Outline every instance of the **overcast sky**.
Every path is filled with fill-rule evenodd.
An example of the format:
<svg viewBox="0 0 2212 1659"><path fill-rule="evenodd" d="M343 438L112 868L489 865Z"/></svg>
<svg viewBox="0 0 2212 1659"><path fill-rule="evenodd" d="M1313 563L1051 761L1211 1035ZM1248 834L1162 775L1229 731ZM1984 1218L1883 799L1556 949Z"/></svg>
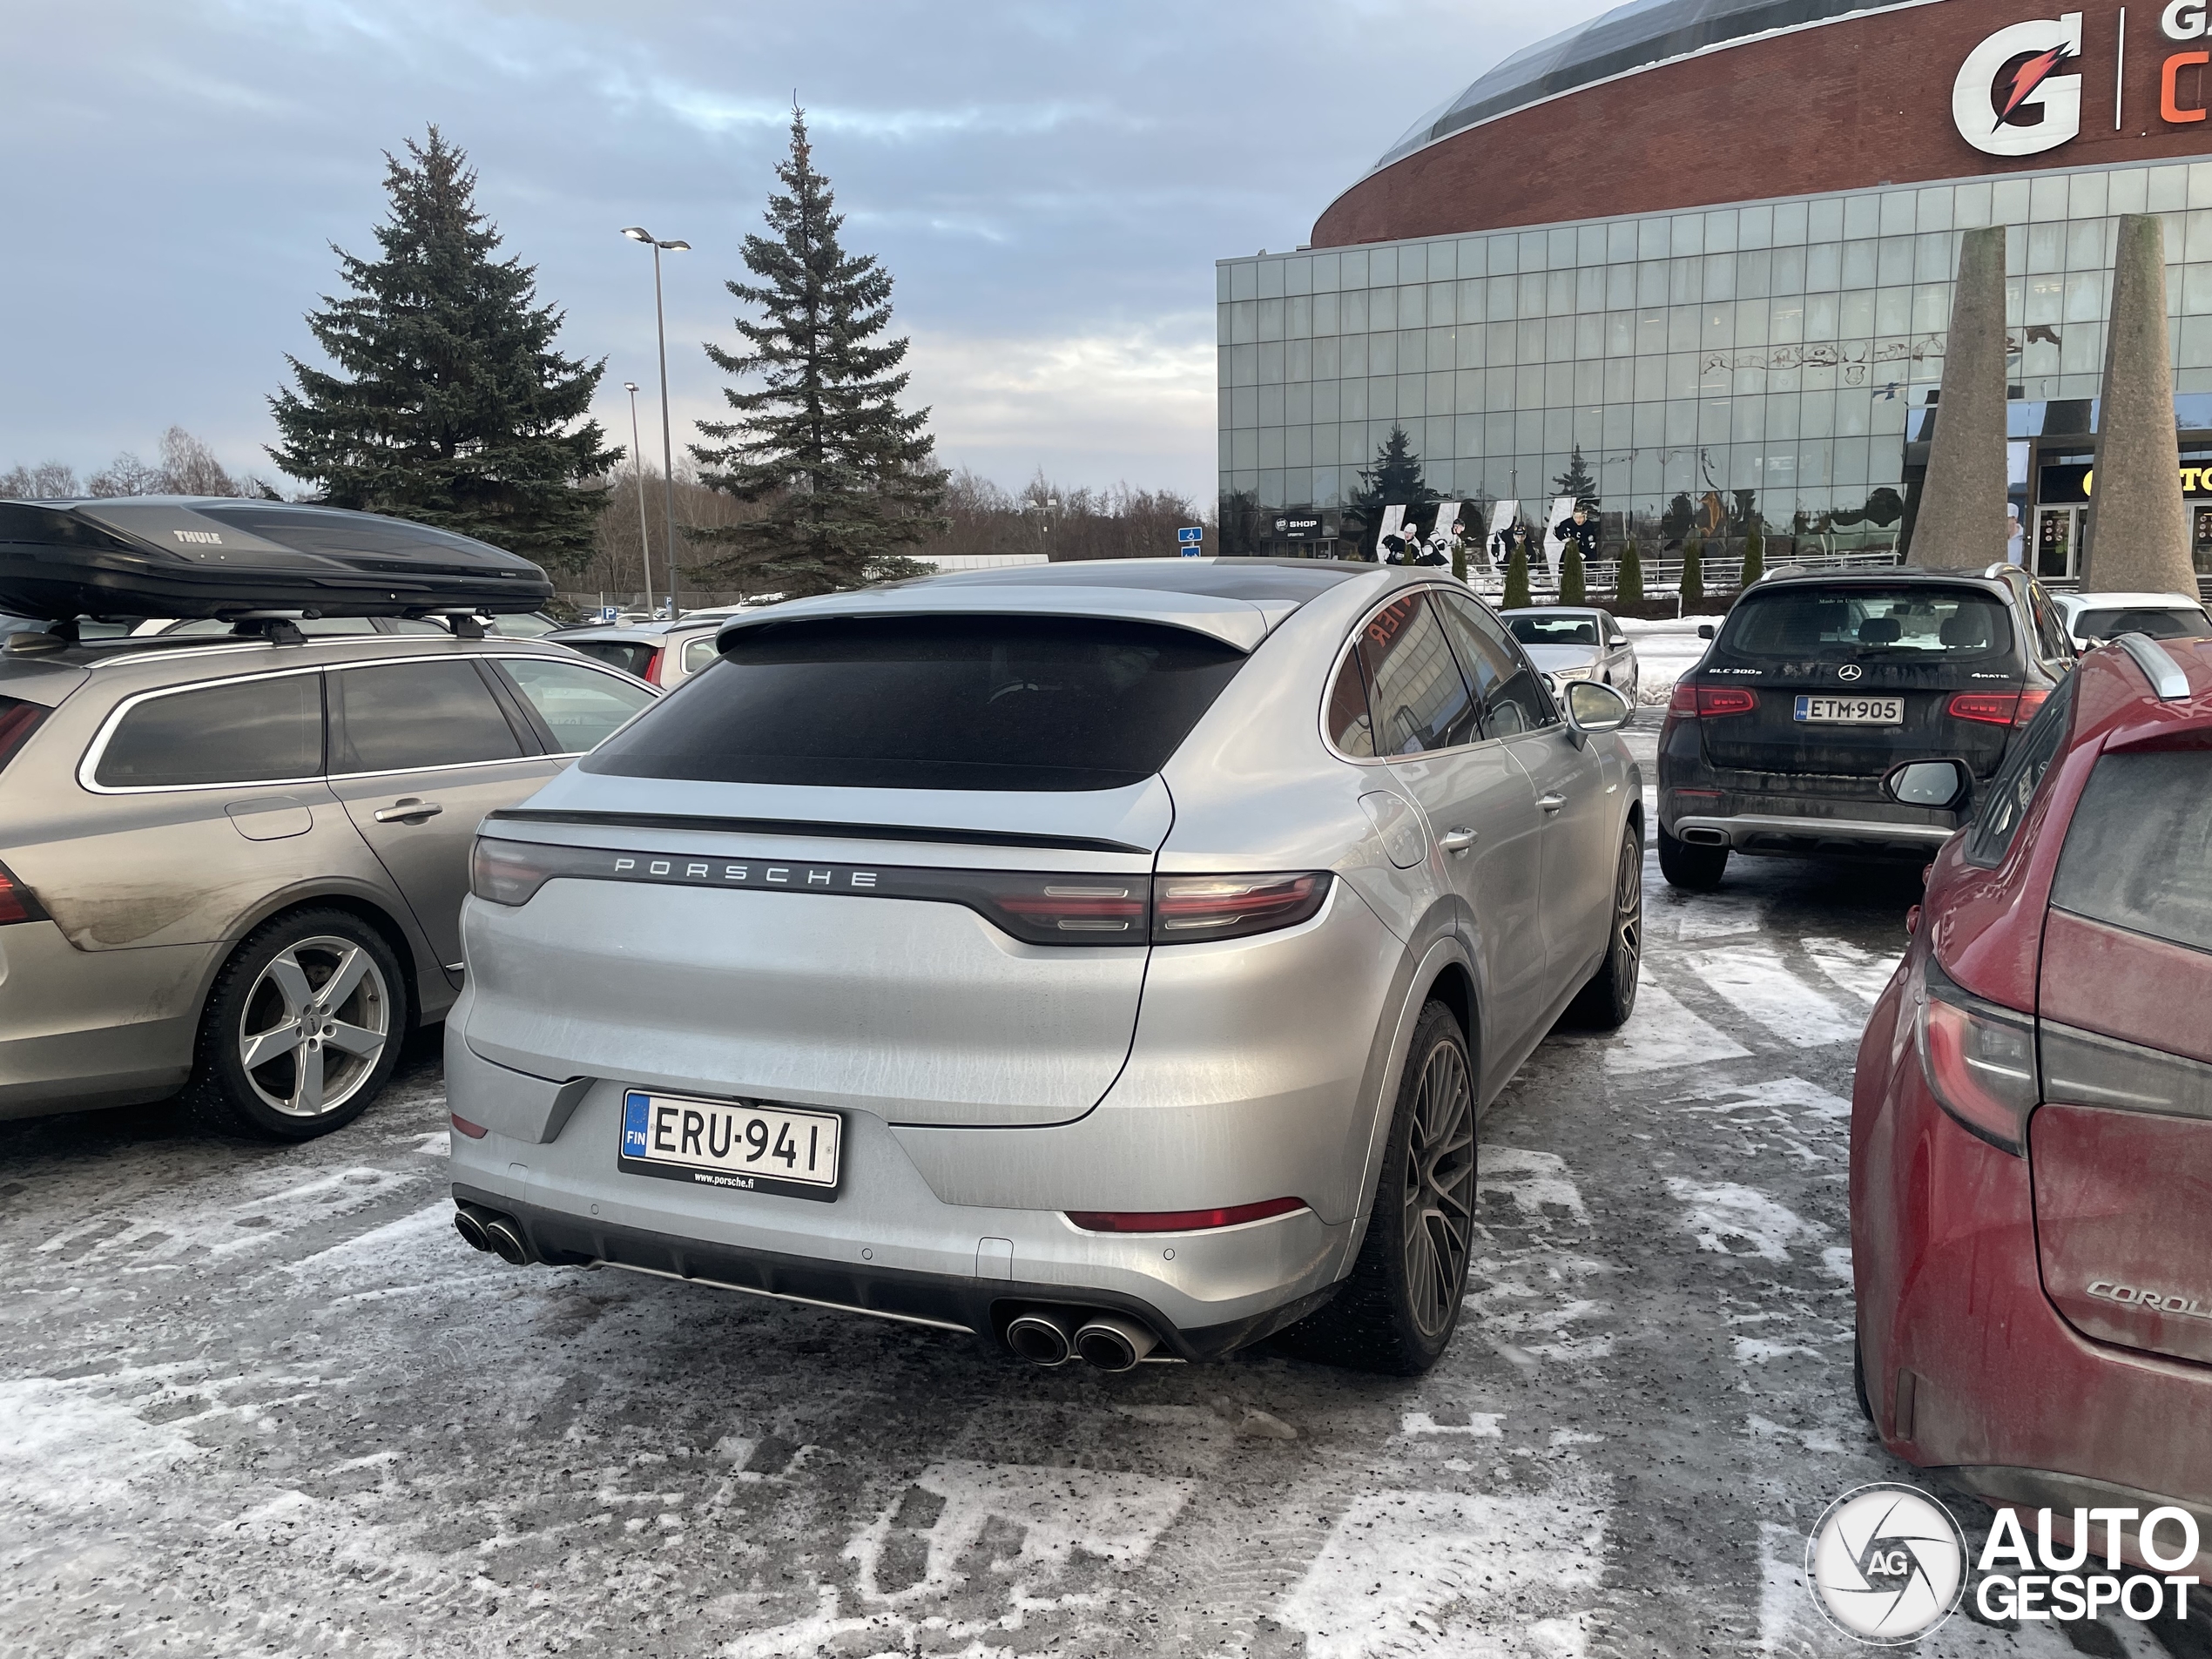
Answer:
<svg viewBox="0 0 2212 1659"><path fill-rule="evenodd" d="M479 200L568 318L563 347L609 363L597 414L628 445L624 378L655 386L650 256L617 233L632 222L694 245L666 268L676 442L720 400L701 340L727 341L740 238L758 227L796 91L843 212L847 248L877 254L895 275L896 329L913 337L914 398L930 405L941 458L1015 486L1040 467L1065 484L1169 486L1204 500L1214 482L1213 260L1305 241L1314 218L1423 111L1531 39L1606 9L1590 0L1215 0L1206 3L817 0L776 5L658 0L14 0L0 76L6 236L0 239L0 466L59 458L89 473L125 448L150 456L172 421L206 438L230 465L274 477L266 397L285 376L284 353L313 353L301 314L336 285L331 242L366 255L383 206L381 152L436 121L480 170ZM641 398L649 456L658 450L655 407Z"/></svg>

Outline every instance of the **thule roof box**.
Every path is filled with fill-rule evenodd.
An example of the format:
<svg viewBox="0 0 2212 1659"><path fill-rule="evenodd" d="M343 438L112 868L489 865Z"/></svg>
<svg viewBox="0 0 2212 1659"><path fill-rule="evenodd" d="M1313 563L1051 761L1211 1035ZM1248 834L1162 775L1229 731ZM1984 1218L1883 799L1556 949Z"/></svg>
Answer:
<svg viewBox="0 0 2212 1659"><path fill-rule="evenodd" d="M304 612L332 617L524 613L541 608L552 595L551 583L538 565L489 543L400 518L319 506L231 498L149 496L57 502L0 502L0 610L42 620L99 617L219 617Z"/></svg>

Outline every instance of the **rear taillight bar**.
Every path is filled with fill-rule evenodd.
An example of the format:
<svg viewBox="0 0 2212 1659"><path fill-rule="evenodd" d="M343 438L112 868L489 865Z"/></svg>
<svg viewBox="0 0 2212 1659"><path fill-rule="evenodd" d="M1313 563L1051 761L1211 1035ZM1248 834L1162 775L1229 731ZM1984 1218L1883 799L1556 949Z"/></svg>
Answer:
<svg viewBox="0 0 2212 1659"><path fill-rule="evenodd" d="M1669 716L1689 718L1722 717L1750 712L1757 708L1757 693L1746 688L1694 685L1678 681L1673 689L1668 709Z"/></svg>
<svg viewBox="0 0 2212 1659"><path fill-rule="evenodd" d="M1179 944L1245 937L1296 926L1319 914L1333 879L1325 872L1121 876L1085 873L1038 873L833 865L756 859L736 860L545 844L481 835L471 851L471 892L479 899L509 907L527 904L547 882L560 877L955 903L969 908L1015 939L1032 944L1079 946Z"/></svg>

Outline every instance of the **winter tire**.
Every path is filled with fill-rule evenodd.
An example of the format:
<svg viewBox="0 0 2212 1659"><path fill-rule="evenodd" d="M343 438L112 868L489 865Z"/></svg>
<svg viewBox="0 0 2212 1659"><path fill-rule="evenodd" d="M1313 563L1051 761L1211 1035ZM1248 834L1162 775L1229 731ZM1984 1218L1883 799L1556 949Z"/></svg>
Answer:
<svg viewBox="0 0 2212 1659"><path fill-rule="evenodd" d="M1659 860L1662 874L1670 886L1690 891L1709 891L1719 887L1730 854L1729 847L1690 846L1676 839L1661 826L1658 835Z"/></svg>
<svg viewBox="0 0 2212 1659"><path fill-rule="evenodd" d="M1474 1076L1467 1042L1453 1013L1441 1001L1431 1001L1422 1008L1396 1101L1372 1214L1359 1258L1334 1300L1285 1335L1291 1350L1350 1368L1406 1376L1425 1373L1441 1358L1458 1321L1470 1259L1476 1161Z"/></svg>
<svg viewBox="0 0 2212 1659"><path fill-rule="evenodd" d="M299 1142L326 1134L358 1117L381 1092L395 1068L409 1024L407 991L396 958L383 936L351 912L320 907L288 913L264 924L239 946L218 974L202 1015L194 1072L184 1096L189 1110L203 1125L219 1131Z"/></svg>
<svg viewBox="0 0 2212 1659"><path fill-rule="evenodd" d="M1642 927L1642 845L1640 831L1632 825L1625 832L1616 873L1615 892L1606 954L1593 975L1569 1006L1565 1017L1568 1023L1588 1029L1615 1030L1625 1023L1634 1010L1639 985Z"/></svg>

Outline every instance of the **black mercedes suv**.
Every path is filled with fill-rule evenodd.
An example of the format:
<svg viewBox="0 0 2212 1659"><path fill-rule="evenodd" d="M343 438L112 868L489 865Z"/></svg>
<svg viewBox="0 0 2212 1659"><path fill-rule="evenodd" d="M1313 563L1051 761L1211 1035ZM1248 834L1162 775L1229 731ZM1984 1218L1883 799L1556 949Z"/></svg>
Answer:
<svg viewBox="0 0 2212 1659"><path fill-rule="evenodd" d="M1719 883L1730 853L1925 860L1973 812L2014 736L2073 667L2073 646L2046 593L2020 569L1998 564L1983 570L1896 570L1851 574L1779 574L1759 583L1736 604L1703 660L1676 685L1658 745L1659 853L1663 875L1675 887L1707 889Z"/></svg>

